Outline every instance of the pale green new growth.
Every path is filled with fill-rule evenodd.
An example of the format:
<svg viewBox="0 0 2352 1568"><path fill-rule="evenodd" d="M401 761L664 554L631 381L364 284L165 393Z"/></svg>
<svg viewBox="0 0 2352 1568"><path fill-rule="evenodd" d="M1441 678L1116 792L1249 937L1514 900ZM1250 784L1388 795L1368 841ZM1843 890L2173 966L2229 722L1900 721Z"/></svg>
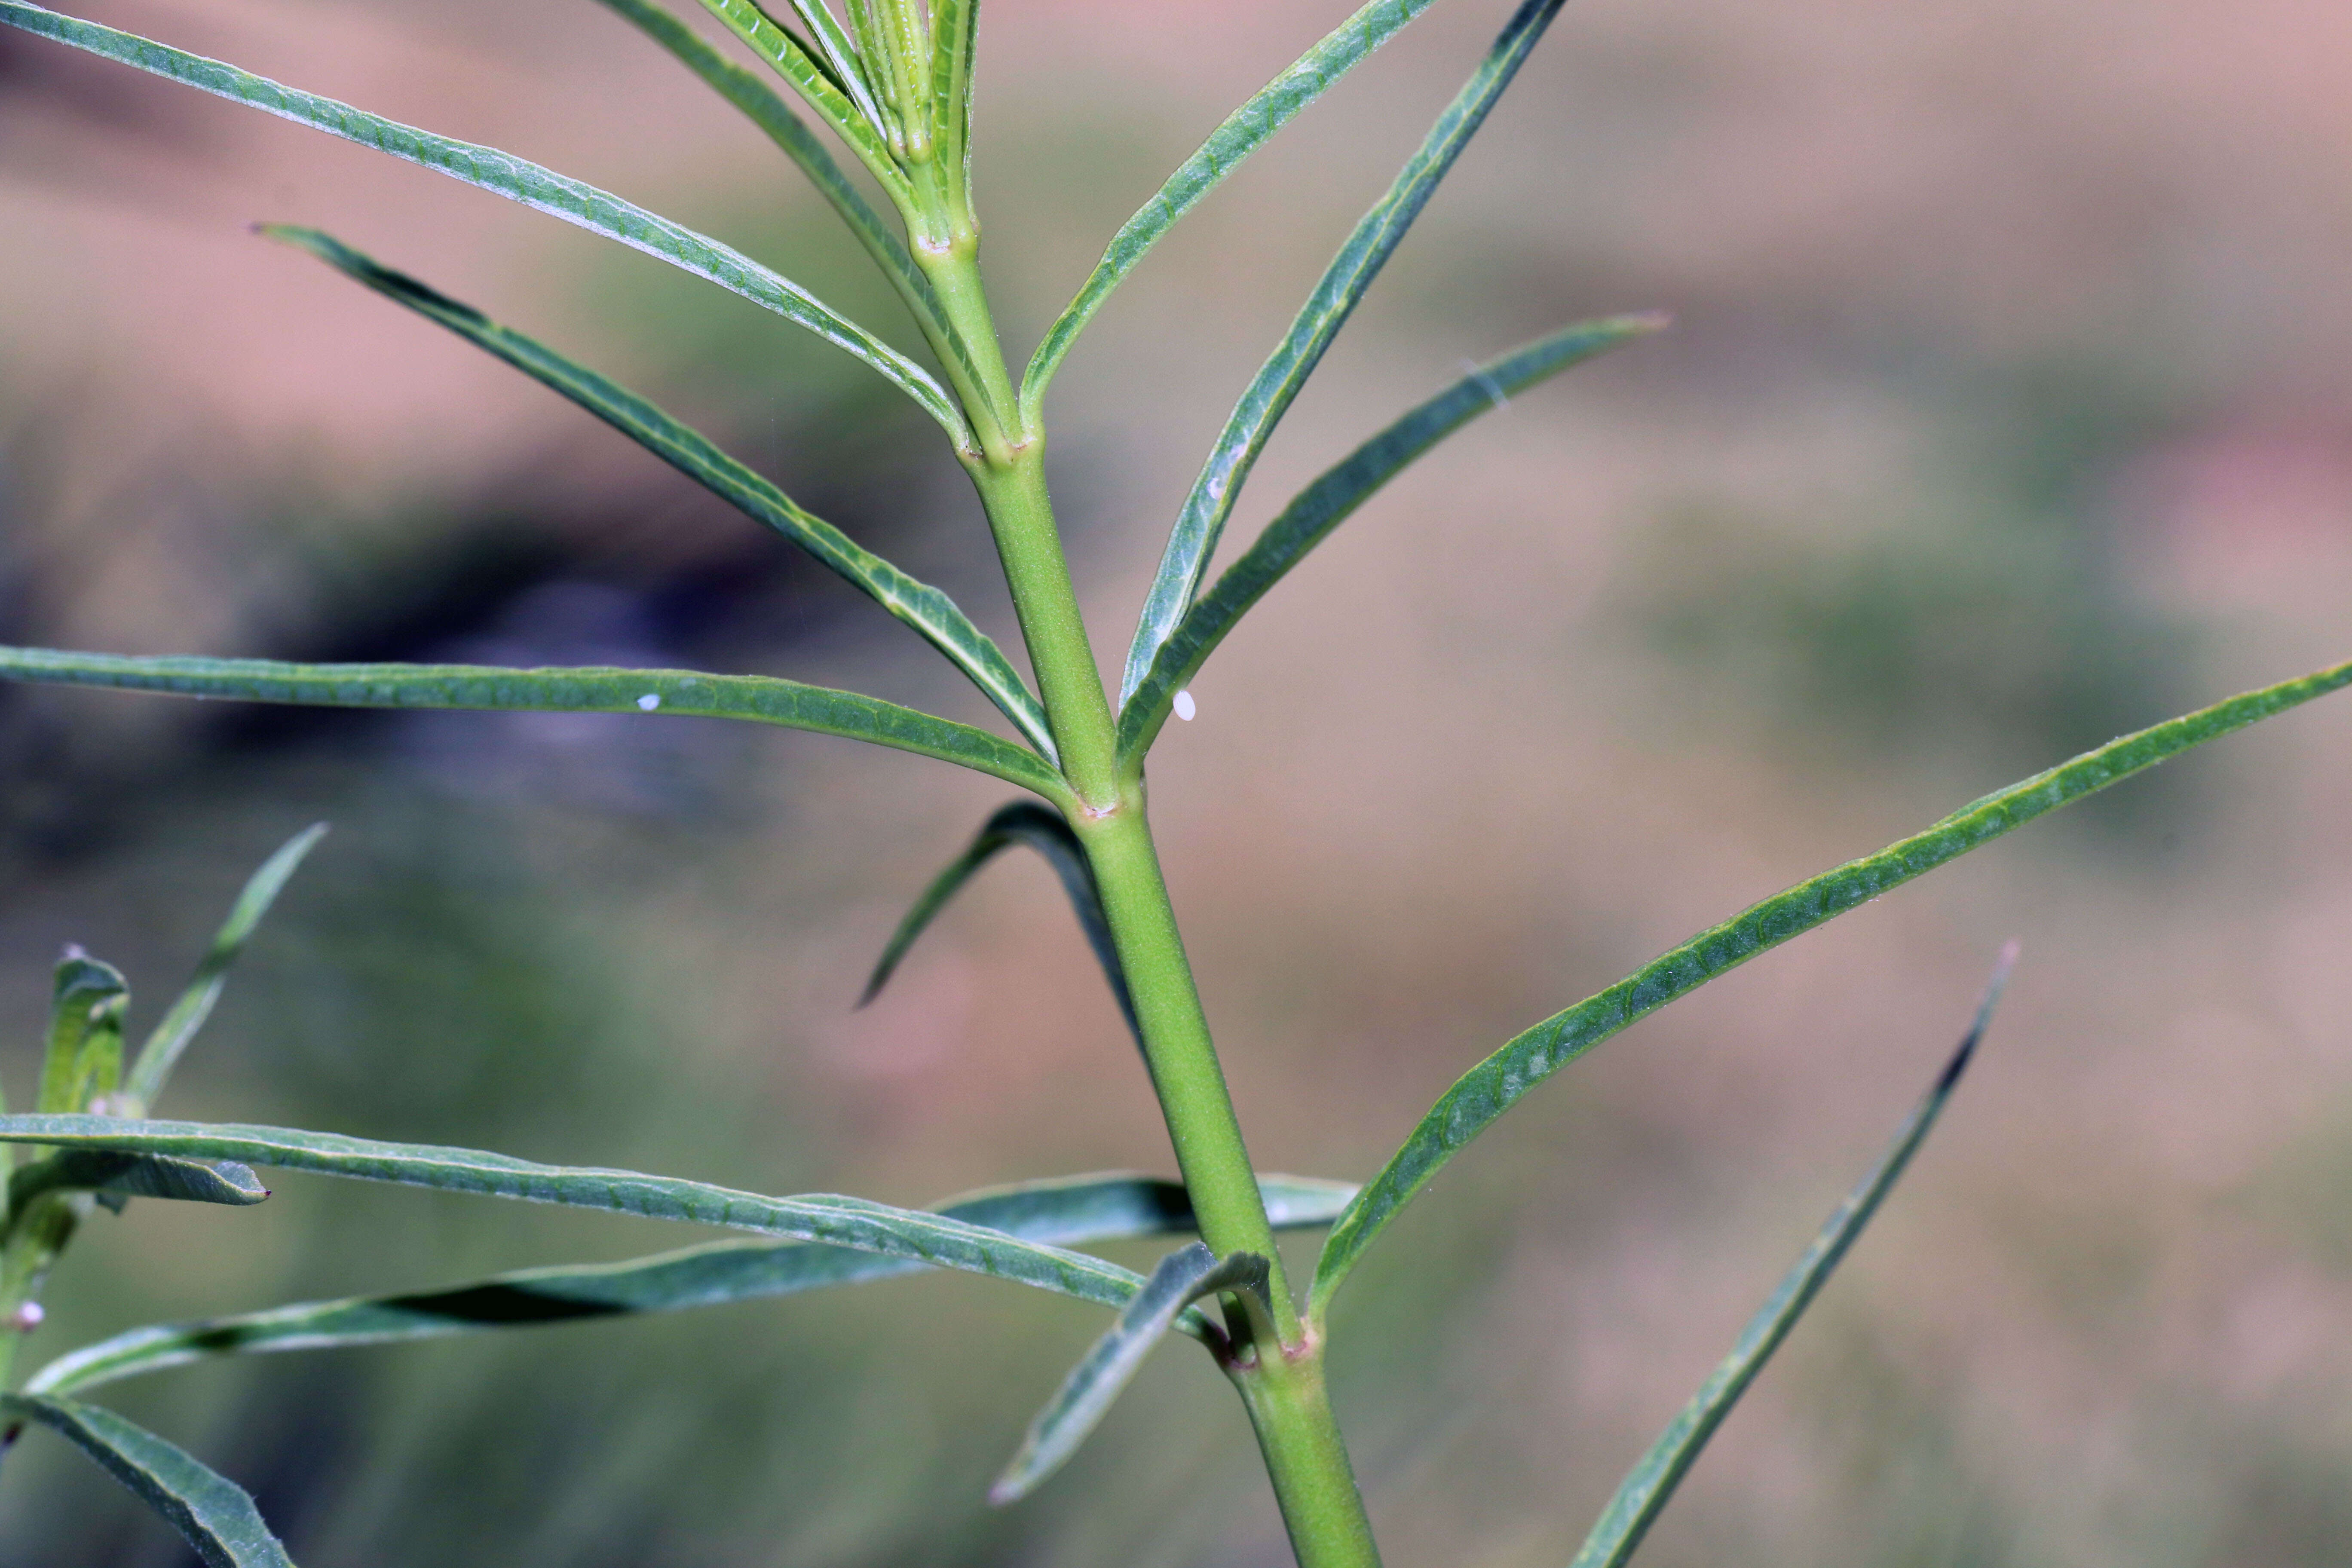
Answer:
<svg viewBox="0 0 2352 1568"><path fill-rule="evenodd" d="M1833 1213L1799 1261L1743 1330L1732 1351L1627 1475L1572 1563L1570 1568L1622 1568L1722 1420L1788 1335L1898 1180L1936 1121L1982 1039L2017 954L2013 942L2002 955L1966 1036L1875 1167Z"/></svg>
<svg viewBox="0 0 2352 1568"><path fill-rule="evenodd" d="M929 412L961 447L971 446L971 433L954 402L928 372L824 304L803 289L736 250L618 197L497 149L442 137L158 43L15 0L0 0L1 21L391 154L508 198L665 260L774 311L867 363Z"/></svg>
<svg viewBox="0 0 2352 1568"><path fill-rule="evenodd" d="M294 1568L279 1542L266 1527L249 1494L172 1444L108 1411L74 1401L52 1397L0 1394L0 1415L13 1425L29 1421L48 1427L71 1441L179 1530L207 1568Z"/></svg>

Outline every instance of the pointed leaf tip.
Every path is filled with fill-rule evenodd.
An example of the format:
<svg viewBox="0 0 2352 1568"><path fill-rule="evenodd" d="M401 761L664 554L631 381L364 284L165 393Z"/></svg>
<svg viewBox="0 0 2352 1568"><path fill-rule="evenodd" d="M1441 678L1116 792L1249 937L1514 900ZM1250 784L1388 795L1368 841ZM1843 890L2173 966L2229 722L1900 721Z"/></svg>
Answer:
<svg viewBox="0 0 2352 1568"><path fill-rule="evenodd" d="M1746 1325L1731 1352L1623 1479L1571 1564L1571 1568L1623 1568L1721 1422L1789 1334L1878 1209L1928 1134L1983 1037L2018 952L2013 942L2004 949L1973 1020L1958 1047L1874 1169L1837 1208L1779 1287Z"/></svg>

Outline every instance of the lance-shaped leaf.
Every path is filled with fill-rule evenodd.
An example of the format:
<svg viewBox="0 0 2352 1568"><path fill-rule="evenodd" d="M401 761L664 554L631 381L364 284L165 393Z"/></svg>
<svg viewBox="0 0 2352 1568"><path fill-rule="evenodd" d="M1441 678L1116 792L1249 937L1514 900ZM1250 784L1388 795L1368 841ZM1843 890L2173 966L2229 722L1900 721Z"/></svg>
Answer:
<svg viewBox="0 0 2352 1568"><path fill-rule="evenodd" d="M1224 526L1251 469L1275 428L1363 295L1559 11L1564 0L1526 0L1463 89L1444 110L1387 193L1361 219L1326 271L1280 343L1241 397L1184 502L1149 594L1122 677L1122 705L1144 679L1159 649L1192 605Z"/></svg>
<svg viewBox="0 0 2352 1568"><path fill-rule="evenodd" d="M1089 862L1076 835L1059 812L1027 800L1012 803L992 815L968 848L936 877L892 933L858 1001L862 1008L879 994L909 948L940 910L982 867L998 852L1015 844L1026 844L1046 859L1057 875L1139 1050L1142 1045L1141 1030Z"/></svg>
<svg viewBox="0 0 2352 1568"><path fill-rule="evenodd" d="M207 1020L226 984L227 973L291 876L328 828L322 822L299 832L268 858L247 882L191 980L142 1047L123 1087L123 1113L139 1117L154 1101L187 1046Z"/></svg>
<svg viewBox="0 0 2352 1568"><path fill-rule="evenodd" d="M2004 952L1967 1035L1922 1101L1906 1120L1880 1162L1838 1207L1776 1290L1744 1327L1731 1352L1627 1475L1572 1563L1571 1568L1622 1568L1721 1422L1792 1329L1895 1184L1937 1119L1985 1032L2017 952L2014 942Z"/></svg>
<svg viewBox="0 0 2352 1568"><path fill-rule="evenodd" d="M812 1243L745 1240L713 1243L622 1263L521 1269L442 1289L290 1305L270 1310L133 1330L60 1356L27 1381L29 1392L78 1392L108 1382L224 1356L377 1344L766 1299L919 1272L922 1264ZM1027 1240L1067 1247L1183 1232L1194 1226L1189 1202L1180 1183L1115 1173L1026 1184L949 1199L935 1212ZM1353 1194L1349 1184L1267 1174L1259 1180L1271 1221L1277 1230L1328 1224Z"/></svg>
<svg viewBox="0 0 2352 1568"><path fill-rule="evenodd" d="M1154 655L1150 670L1120 710L1118 737L1120 760L1132 766L1149 749L1167 718L1174 694L1186 686L1232 628L1286 573L1393 477L1451 434L1521 391L1615 346L1664 327L1665 317L1645 313L1578 323L1481 366L1394 421L1302 490L1189 612Z"/></svg>
<svg viewBox="0 0 2352 1568"><path fill-rule="evenodd" d="M986 731L870 697L772 678L654 669L583 668L520 668L458 665L303 664L268 660L123 656L0 647L0 679L206 698L337 707L520 711L630 712L733 719L845 736L959 763L1061 801L1066 795L1058 775L1037 754Z"/></svg>
<svg viewBox="0 0 2352 1568"><path fill-rule="evenodd" d="M270 225L261 232L310 253L373 289L427 318L539 381L636 442L705 489L803 549L913 629L958 667L1049 761L1056 754L1044 710L996 644L976 627L946 593L912 577L794 503L778 487L665 411L521 333L490 321L478 311L315 230Z"/></svg>
<svg viewBox="0 0 2352 1568"><path fill-rule="evenodd" d="M260 1203L271 1195L249 1167L232 1162L215 1162L75 1149L62 1151L14 1171L7 1184L8 1212L21 1214L31 1201L47 1192L83 1191L118 1198L139 1196L247 1207Z"/></svg>
<svg viewBox="0 0 2352 1568"><path fill-rule="evenodd" d="M1192 1303L1222 1290L1264 1290L1270 1265L1265 1257L1242 1251L1221 1261L1205 1245L1196 1242L1166 1256L1122 1311L1118 1322L1096 1342L1031 1424L1015 1455L989 1493L991 1502L1003 1506L1026 1495L1069 1458L1097 1424L1151 1350Z"/></svg>
<svg viewBox="0 0 2352 1568"><path fill-rule="evenodd" d="M173 1444L103 1408L54 1397L0 1394L0 1415L15 1426L29 1421L50 1428L74 1443L178 1531L207 1568L294 1568L282 1545L264 1522L250 1494Z"/></svg>
<svg viewBox="0 0 2352 1568"><path fill-rule="evenodd" d="M1079 334L1113 290L1176 222L1277 131L1435 0L1371 0L1230 115L1115 236L1093 272L1043 339L1024 374L1021 392L1022 415L1028 426L1035 428L1046 387Z"/></svg>
<svg viewBox="0 0 2352 1568"><path fill-rule="evenodd" d="M803 288L730 247L607 193L497 149L443 137L159 43L16 0L0 0L0 21L378 150L530 206L665 260L763 306L860 359L912 398L945 428L961 451L973 448L971 434L954 401L923 368L831 309Z"/></svg>
<svg viewBox="0 0 2352 1568"><path fill-rule="evenodd" d="M70 947L54 970L51 1019L37 1108L43 1111L79 1111L118 1089L122 1060L122 1020L129 998L128 984L118 970Z"/></svg>
<svg viewBox="0 0 2352 1568"><path fill-rule="evenodd" d="M288 1129L63 1115L0 1117L0 1141L243 1163L444 1191L564 1205L778 1235L1001 1279L1119 1309L1141 1282L1139 1275L1097 1258L945 1216L833 1194L770 1197L703 1183L614 1169L553 1166L481 1151L388 1142Z"/></svg>
<svg viewBox="0 0 2352 1568"><path fill-rule="evenodd" d="M1374 1239L1449 1160L1538 1083L1634 1022L1723 973L2032 821L2178 754L2352 683L2352 662L2238 696L2124 737L1976 801L1910 837L1800 883L1695 936L1612 986L1523 1032L1471 1069L1445 1092L1337 1225L1323 1248L1310 1300L1310 1313L1319 1321L1335 1290Z"/></svg>

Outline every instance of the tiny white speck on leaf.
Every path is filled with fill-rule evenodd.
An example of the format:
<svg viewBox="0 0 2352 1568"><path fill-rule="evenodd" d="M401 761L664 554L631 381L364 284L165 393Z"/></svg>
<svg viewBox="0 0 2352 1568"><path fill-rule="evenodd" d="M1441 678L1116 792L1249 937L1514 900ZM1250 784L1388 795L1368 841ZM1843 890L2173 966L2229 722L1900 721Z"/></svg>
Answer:
<svg viewBox="0 0 2352 1568"><path fill-rule="evenodd" d="M1195 701L1188 690L1179 690L1173 698L1172 706L1175 716L1181 721L1189 721L1194 719L1197 710Z"/></svg>
<svg viewBox="0 0 2352 1568"><path fill-rule="evenodd" d="M658 694L647 693L636 699L636 705L641 710L651 711L659 708L662 700Z"/></svg>

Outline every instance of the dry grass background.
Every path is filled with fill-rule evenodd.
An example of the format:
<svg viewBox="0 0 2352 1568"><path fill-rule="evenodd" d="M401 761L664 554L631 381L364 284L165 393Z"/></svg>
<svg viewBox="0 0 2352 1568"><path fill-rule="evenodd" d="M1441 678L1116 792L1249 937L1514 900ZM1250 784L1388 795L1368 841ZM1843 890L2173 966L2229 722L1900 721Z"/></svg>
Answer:
<svg viewBox="0 0 2352 1568"><path fill-rule="evenodd" d="M1363 1175L1450 1079L1499 1040L1733 909L2109 734L2339 658L2352 631L2351 19L2315 0L1878 7L1585 1L1569 11L1284 428L1236 531L1460 363L1577 315L1662 305L1677 330L1512 404L1400 480L1234 637L1153 759L1161 842L1255 1150L1272 1167ZM2352 1234L2342 1218L2352 1172L2352 709L2323 703L1987 851L1719 982L1564 1074L1424 1197L1341 1308L1339 1388L1393 1564L1553 1564L1927 1081L2006 936L2026 957L1985 1058L1890 1209L1694 1475L1643 1562L2270 1565L2352 1553ZM910 1201L1025 1173L1168 1163L1149 1097L1048 877L1026 864L991 872L868 1013L846 1009L898 909L998 795L953 772L815 739L480 720L255 723L164 701L37 692L6 699L0 1071L23 1093L55 947L83 941L153 996L173 982L245 866L314 815L338 824L175 1091L176 1110ZM0 59L0 402L8 639L146 651L704 658L973 710L915 647L564 405L242 226L310 222L661 395L1003 629L970 494L845 361L541 218L328 140L12 38ZM947 1279L625 1328L179 1374L125 1403L257 1486L304 1563L1276 1563L1281 1549L1240 1417L1203 1367L1164 1357L1073 1469L1033 1506L988 1517L979 1483L1092 1326L1083 1311ZM1054 447L1097 643L1114 656L1197 455L1321 261L1464 73L1500 12L1454 0L1287 132L1138 274L1061 378ZM497 142L736 237L873 321L883 302L788 169L594 5L137 4L88 13L452 133ZM980 165L999 310L1024 347L1164 167L1338 16L1331 5L990 4ZM131 1214L68 1261L43 1349L131 1322L669 1243L651 1229L293 1182L254 1215ZM11 1563L167 1563L175 1548L63 1458L27 1448L0 1494Z"/></svg>

